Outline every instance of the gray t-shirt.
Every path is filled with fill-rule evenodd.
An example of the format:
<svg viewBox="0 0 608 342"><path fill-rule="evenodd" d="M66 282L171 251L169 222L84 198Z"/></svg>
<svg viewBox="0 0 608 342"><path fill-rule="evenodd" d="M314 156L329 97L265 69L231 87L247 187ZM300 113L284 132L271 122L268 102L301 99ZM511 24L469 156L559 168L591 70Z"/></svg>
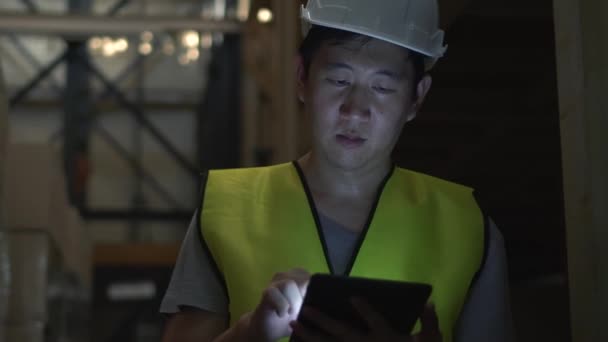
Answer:
<svg viewBox="0 0 608 342"><path fill-rule="evenodd" d="M488 230L486 260L472 287L460 317L455 333L455 341L476 342L496 341L514 341L514 337L508 292L508 283L505 250L502 235L492 222ZM167 314L173 314L185 307L200 309L220 314L228 315L228 299L221 281L215 272L213 262L203 247L197 221L198 216L196 212L185 237L168 288L161 304L160 312ZM327 247L330 261L335 273L341 274L346 271L358 241L358 234L347 229L331 219L319 213L320 224Z"/></svg>

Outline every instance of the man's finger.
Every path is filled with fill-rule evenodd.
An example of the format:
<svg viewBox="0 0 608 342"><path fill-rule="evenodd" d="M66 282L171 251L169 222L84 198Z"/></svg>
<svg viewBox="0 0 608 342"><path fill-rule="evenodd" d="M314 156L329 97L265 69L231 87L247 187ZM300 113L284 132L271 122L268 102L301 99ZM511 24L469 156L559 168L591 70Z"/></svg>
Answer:
<svg viewBox="0 0 608 342"><path fill-rule="evenodd" d="M303 299L299 288L295 281L291 280L281 283L278 287L283 295L287 300L289 304L288 312L291 314L295 313L299 311L302 305Z"/></svg>
<svg viewBox="0 0 608 342"><path fill-rule="evenodd" d="M304 281L302 281L297 283L299 291L303 299L306 295L309 282L309 280L308 279Z"/></svg>
<svg viewBox="0 0 608 342"><path fill-rule="evenodd" d="M277 283L288 280L292 280L296 282L300 291L302 297L305 297L306 291L311 275L309 272L302 268L295 268L285 272L280 272L273 275L272 282Z"/></svg>
<svg viewBox="0 0 608 342"><path fill-rule="evenodd" d="M280 290L275 287L270 287L265 290L263 296L262 305L267 309L276 311L279 317L282 317L286 315L290 306L289 302L284 296Z"/></svg>
<svg viewBox="0 0 608 342"><path fill-rule="evenodd" d="M309 272L302 268L295 268L289 272L291 277L297 284L300 290L300 292L303 297L305 296L307 287L311 277L311 275Z"/></svg>

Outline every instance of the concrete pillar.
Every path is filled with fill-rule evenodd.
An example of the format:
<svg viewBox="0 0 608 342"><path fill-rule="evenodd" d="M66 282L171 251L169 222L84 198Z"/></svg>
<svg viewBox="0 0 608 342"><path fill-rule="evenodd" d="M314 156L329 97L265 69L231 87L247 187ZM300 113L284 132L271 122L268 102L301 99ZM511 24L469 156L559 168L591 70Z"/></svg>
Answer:
<svg viewBox="0 0 608 342"><path fill-rule="evenodd" d="M64 162L68 184L68 194L72 205L81 206L85 204L85 189L86 177L83 169L88 161L89 140L91 131L91 112L92 108L91 97L90 78L87 68L80 60L88 58L86 39L66 40L68 52L66 59L66 84L64 96L64 143L63 147L64 153ZM68 0L68 6L70 13L79 14L85 14L89 12L91 7L91 0Z"/></svg>
<svg viewBox="0 0 608 342"><path fill-rule="evenodd" d="M298 126L298 105L296 89L295 59L298 46L297 31L300 27L298 13L299 1L272 0L272 7L275 11L274 34L275 48L273 54L273 60L277 69L274 74L275 96L274 114L276 119L273 134L274 132L274 162L286 162L297 158Z"/></svg>

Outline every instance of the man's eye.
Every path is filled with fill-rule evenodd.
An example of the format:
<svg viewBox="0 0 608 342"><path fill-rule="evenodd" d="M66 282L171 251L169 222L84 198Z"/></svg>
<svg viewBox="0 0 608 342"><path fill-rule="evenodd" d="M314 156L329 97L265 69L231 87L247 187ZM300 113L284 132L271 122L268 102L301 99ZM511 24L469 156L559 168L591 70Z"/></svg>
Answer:
<svg viewBox="0 0 608 342"><path fill-rule="evenodd" d="M336 86L343 87L350 85L350 84L347 80L339 79L335 79L327 78L326 80L332 84Z"/></svg>
<svg viewBox="0 0 608 342"><path fill-rule="evenodd" d="M374 86L373 89L378 92L383 94L387 94L394 93L395 91L395 89L387 88L380 86Z"/></svg>

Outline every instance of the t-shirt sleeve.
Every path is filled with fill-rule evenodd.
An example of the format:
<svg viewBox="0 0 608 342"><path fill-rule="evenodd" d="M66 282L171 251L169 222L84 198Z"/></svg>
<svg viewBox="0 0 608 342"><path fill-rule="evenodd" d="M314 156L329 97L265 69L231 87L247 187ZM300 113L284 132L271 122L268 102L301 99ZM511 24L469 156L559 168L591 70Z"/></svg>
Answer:
<svg viewBox="0 0 608 342"><path fill-rule="evenodd" d="M170 282L160 307L160 313L171 314L179 312L186 308L193 308L221 314L228 314L228 299L222 281L215 270L214 263L208 251L204 250L198 212L196 212L190 224L182 244Z"/></svg>
<svg viewBox="0 0 608 342"><path fill-rule="evenodd" d="M470 290L468 298L463 308L455 332L456 342L483 342L487 341L504 342L511 342L515 340L511 309L510 305L506 255L502 235L494 223L488 219L489 225L487 232L487 253L485 262Z"/></svg>

